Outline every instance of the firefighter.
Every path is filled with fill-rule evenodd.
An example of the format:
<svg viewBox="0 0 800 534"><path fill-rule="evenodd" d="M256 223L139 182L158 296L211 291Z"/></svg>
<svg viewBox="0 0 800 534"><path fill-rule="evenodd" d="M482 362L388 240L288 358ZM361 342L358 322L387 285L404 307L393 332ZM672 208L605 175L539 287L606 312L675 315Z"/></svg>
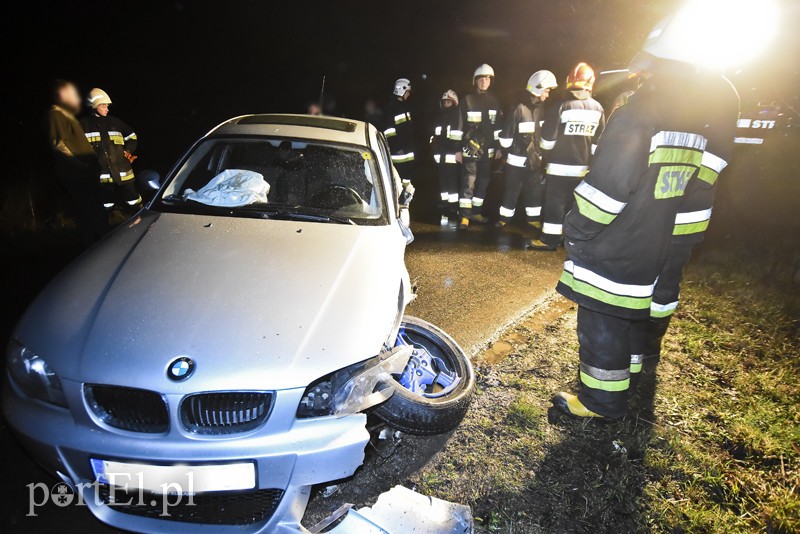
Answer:
<svg viewBox="0 0 800 534"><path fill-rule="evenodd" d="M735 105L731 101L727 107L720 105L718 116L709 119L706 129L716 132L709 137L706 152L720 158L716 160L707 155L703 170L710 178L705 181L700 180L689 184L682 204L675 218L669 254L658 276L653 293L649 318L632 324L631 369L631 391L635 390L645 362L652 362L652 369L657 365L661 354L661 343L679 302L680 285L685 267L690 260L693 248L703 241L712 213L718 174L726 167L731 155L736 124L729 120L730 110ZM735 91L732 87L728 97L732 100Z"/></svg>
<svg viewBox="0 0 800 534"><path fill-rule="evenodd" d="M549 109L544 122L540 144L547 164L542 233L541 237L528 243L529 248L536 250L555 250L563 241L563 220L573 201L572 193L586 174L598 140L605 127L605 117L603 107L591 97L595 77L593 69L587 63L579 63L567 77L566 88L568 92L561 102Z"/></svg>
<svg viewBox="0 0 800 534"><path fill-rule="evenodd" d="M99 179L103 197L103 207L109 211L119 203L128 209L137 207L143 201L135 186L134 174L131 164L136 157L134 155L138 142L136 134L129 126L119 119L109 115L109 108L112 102L108 94L100 88L94 88L89 92L88 103L92 113L80 120L87 139L96 153L100 166Z"/></svg>
<svg viewBox="0 0 800 534"><path fill-rule="evenodd" d="M413 179L413 173L415 157L413 146L414 140L412 125L412 117L409 99L412 91L410 79L400 78L394 83L393 97L387 107L385 135L389 144L392 161L404 185L410 183Z"/></svg>
<svg viewBox="0 0 800 534"><path fill-rule="evenodd" d="M84 246L88 246L101 237L107 228L106 216L100 205L100 194L97 176L99 167L95 154L75 116L80 111L81 100L76 86L71 82L64 80L56 80L53 86L53 104L48 113L47 120L49 143L53 153L56 177L69 195L75 211L76 224Z"/></svg>
<svg viewBox="0 0 800 534"><path fill-rule="evenodd" d="M490 90L495 74L493 68L487 64L482 64L474 71L473 78L474 91L465 97L461 107L464 132L462 143L462 150L457 156L457 161L463 162L459 206L461 219L459 225L459 229L466 229L471 219L482 224L489 220L481 213L491 176L491 162L493 158L502 156L497 148L502 121L502 113L499 101Z"/></svg>
<svg viewBox="0 0 800 534"><path fill-rule="evenodd" d="M458 96L453 90L447 90L440 99L440 108L431 139L433 156L437 166L440 187L441 203L441 226L448 226L451 220L456 220L459 195L460 166L457 161L457 155L460 151L463 137L462 122Z"/></svg>
<svg viewBox="0 0 800 534"><path fill-rule="evenodd" d="M519 195L522 191L526 217L529 224L537 228L541 227L540 219L544 189L541 150L539 144L541 140L541 130L539 126L543 121L544 109L543 105L549 96L550 91L558 86L554 73L547 70L541 70L533 74L528 80L525 92L506 122L499 140L500 144L507 154L506 161L506 180L504 197L499 210L500 220L498 224L501 228L511 221L515 213Z"/></svg>
<svg viewBox="0 0 800 534"><path fill-rule="evenodd" d="M713 188L731 150L738 113L738 96L724 76L695 66L696 56L686 33L666 19L651 34L633 65L645 65L650 77L613 116L599 144L590 172L574 191L575 205L564 221L567 259L557 290L578 304L578 330L580 365L578 396L562 392L552 398L555 406L574 416L620 418L626 413L632 374L642 369L634 341L636 328L652 314L668 312L673 303L655 302L654 291L666 268L675 271L670 265L675 233L682 234L705 228L711 196L708 191Z"/></svg>

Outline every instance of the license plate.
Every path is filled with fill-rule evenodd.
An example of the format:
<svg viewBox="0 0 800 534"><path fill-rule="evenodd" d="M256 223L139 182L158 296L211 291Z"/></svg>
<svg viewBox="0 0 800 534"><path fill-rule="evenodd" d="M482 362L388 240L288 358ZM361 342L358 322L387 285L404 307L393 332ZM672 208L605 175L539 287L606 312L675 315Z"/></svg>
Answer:
<svg viewBox="0 0 800 534"><path fill-rule="evenodd" d="M131 490L142 490L160 493L170 493L191 494L214 491L229 491L253 489L256 484L255 465L251 462L216 465L172 465L168 466L111 461L91 458L91 465L97 482Z"/></svg>

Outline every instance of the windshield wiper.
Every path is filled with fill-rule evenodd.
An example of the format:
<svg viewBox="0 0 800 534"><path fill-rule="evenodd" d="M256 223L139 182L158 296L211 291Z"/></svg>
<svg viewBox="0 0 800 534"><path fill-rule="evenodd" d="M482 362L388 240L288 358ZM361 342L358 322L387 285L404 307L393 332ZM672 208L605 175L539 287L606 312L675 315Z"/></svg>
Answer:
<svg viewBox="0 0 800 534"><path fill-rule="evenodd" d="M331 215L316 214L307 212L283 210L279 211L268 211L263 213L268 219L285 220L294 220L316 222L322 222L342 224L353 225L357 224L350 218Z"/></svg>

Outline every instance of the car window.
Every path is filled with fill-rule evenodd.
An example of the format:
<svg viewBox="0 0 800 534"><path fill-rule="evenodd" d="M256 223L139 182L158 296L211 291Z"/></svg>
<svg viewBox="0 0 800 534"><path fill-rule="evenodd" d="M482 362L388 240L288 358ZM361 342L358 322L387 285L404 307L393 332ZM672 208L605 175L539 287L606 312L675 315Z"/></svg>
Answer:
<svg viewBox="0 0 800 534"><path fill-rule="evenodd" d="M213 138L200 143L188 156L165 188L159 203L163 207L206 212L208 208L224 209L232 215L250 216L254 212L309 213L350 219L356 223L373 223L386 219L374 153L366 148L306 141L260 137L256 138Z"/></svg>

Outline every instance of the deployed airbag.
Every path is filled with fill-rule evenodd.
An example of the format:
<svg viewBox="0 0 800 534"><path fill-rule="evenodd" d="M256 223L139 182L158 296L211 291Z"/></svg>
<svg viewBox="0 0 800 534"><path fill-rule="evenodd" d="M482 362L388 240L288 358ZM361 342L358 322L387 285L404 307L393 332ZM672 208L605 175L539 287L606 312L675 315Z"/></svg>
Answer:
<svg viewBox="0 0 800 534"><path fill-rule="evenodd" d="M211 206L226 207L239 207L257 203L264 203L268 202L269 185L264 179L263 175L255 171L235 169L229 169L220 173L209 181L204 187L197 191L187 189L183 198Z"/></svg>

